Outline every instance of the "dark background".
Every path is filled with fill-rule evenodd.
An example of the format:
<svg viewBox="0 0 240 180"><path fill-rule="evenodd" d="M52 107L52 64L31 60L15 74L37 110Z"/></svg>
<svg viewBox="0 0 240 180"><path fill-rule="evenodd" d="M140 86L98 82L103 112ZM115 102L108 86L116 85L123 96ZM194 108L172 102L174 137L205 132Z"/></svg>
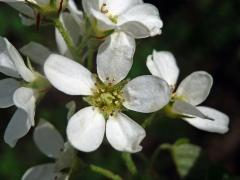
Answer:
<svg viewBox="0 0 240 180"><path fill-rule="evenodd" d="M198 70L204 70L210 73L214 78L214 85L210 95L203 105L210 106L224 112L229 115L231 120L229 133L225 135L219 135L200 131L180 120L163 117L154 120L152 125L147 130L147 136L143 144L144 148L141 154L133 155L139 169L144 168L141 157L149 158L160 143L174 143L177 139L185 137L190 139L192 143L201 146L204 152L202 160L197 163L187 179L208 179L212 180L231 179L240 179L240 129L240 78L239 74L240 68L240 1L236 0L200 0L196 1L190 0L174 0L170 1L164 0L154 1L144 1L156 5L159 9L161 17L164 23L163 32L161 36L137 41L138 46L134 59L134 67L129 76L134 77L143 74L149 74L145 65L146 57L151 54L153 49L160 50L167 50L173 52L181 69L180 80L192 72ZM9 148L3 141L3 133L15 109L14 107L7 110L0 110L0 136L1 140L0 149L0 178L10 180L19 179L26 169L34 165L40 164L51 161L39 152L32 140L32 130L26 137L22 138L14 149ZM0 36L6 37L18 48L31 41L36 41L41 43L56 51L56 47L53 27L43 27L39 30L34 27L28 27L22 26L17 12L1 2L0 5ZM66 110L63 105L73 98L64 95L53 89L41 103L37 110L37 121L41 116L51 121L64 135L66 124ZM108 143L104 143L96 152L89 154L79 153L80 156L87 161L110 169L128 179L128 174L121 158L121 154L112 149ZM151 179L159 179L174 180L179 178L172 161L168 153L161 153L156 162L155 168L158 174ZM105 179L100 176L86 171L80 176L84 179ZM147 115L136 113L128 113L132 118L141 123ZM0 79L4 79L3 74Z"/></svg>

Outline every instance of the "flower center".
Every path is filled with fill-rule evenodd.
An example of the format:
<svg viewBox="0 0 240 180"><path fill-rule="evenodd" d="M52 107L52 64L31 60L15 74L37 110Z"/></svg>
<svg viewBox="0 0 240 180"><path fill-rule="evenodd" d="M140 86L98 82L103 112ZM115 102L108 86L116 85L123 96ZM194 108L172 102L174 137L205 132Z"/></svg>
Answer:
<svg viewBox="0 0 240 180"><path fill-rule="evenodd" d="M103 3L100 9L101 10L101 14L102 13L108 17L113 23L117 24L118 20L118 16L116 15L114 15L110 12L106 3Z"/></svg>
<svg viewBox="0 0 240 180"><path fill-rule="evenodd" d="M124 107L122 105L124 101L122 90L123 87L126 83L126 81L124 81L116 85L109 84L105 84L103 83L99 80L97 80L96 85L95 83L96 87L93 91L93 95L91 96L86 97L83 99L91 105L98 108L104 116L106 118L110 117L108 116L112 116L116 113L122 111Z"/></svg>

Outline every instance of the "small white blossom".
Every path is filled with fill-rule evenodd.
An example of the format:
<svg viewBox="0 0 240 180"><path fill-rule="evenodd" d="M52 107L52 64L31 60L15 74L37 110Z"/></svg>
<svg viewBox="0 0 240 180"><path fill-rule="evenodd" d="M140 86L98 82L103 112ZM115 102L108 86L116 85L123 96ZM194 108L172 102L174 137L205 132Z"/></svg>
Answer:
<svg viewBox="0 0 240 180"><path fill-rule="evenodd" d="M97 19L97 28L105 31L114 29L123 31L135 38L144 38L161 34L161 29L163 24L160 18L158 9L154 6L150 4L145 3L141 0L83 0L82 2L85 13L90 17Z"/></svg>
<svg viewBox="0 0 240 180"><path fill-rule="evenodd" d="M209 94L211 88L213 83L213 79L209 73L202 71L198 71L191 74L184 79L180 84L176 90L175 89L177 81L179 74L179 69L177 65L176 61L173 55L169 52L162 51L158 52L154 51L153 54L148 57L147 62L147 66L150 72L154 75L167 81L172 90L172 99L173 103L172 107L172 111L178 114L182 115L183 119L195 127L199 129L211 132L221 133L225 133L228 131L229 117L221 112L211 108L207 107L197 106L200 104L206 99Z"/></svg>
<svg viewBox="0 0 240 180"><path fill-rule="evenodd" d="M73 148L68 144L70 143L64 143L64 141L60 133L56 130L54 126L48 122L43 120L41 120L39 124L34 130L34 141L37 146L40 150L42 152L48 157L54 160L55 162L35 166L31 168L26 171L22 178L22 180L34 180L38 179L47 180L67 180L69 177L67 172L63 172L63 170L70 169L74 164L75 152Z"/></svg>
<svg viewBox="0 0 240 180"><path fill-rule="evenodd" d="M118 49L118 54L117 57L123 56L119 59L124 59L124 54L134 54L135 48L135 39L144 38L161 34L161 29L163 24L160 18L158 9L154 6L150 4L145 3L141 0L83 0L82 3L84 11L89 18L95 32L98 38L103 38L107 35L113 31L111 35L107 37L104 43L100 46L99 51L100 53L104 51L110 51L114 48ZM127 47L130 43L132 47L129 49L120 49L120 51L116 45L116 47L112 47L113 40L121 43L126 43ZM120 33L125 35L117 35ZM126 37L122 40L122 36Z"/></svg>
<svg viewBox="0 0 240 180"><path fill-rule="evenodd" d="M170 94L170 90L166 82L156 77L149 75L138 77L127 83L127 82L122 81L127 75L132 65L132 60L129 56L129 54L125 54L126 59L117 59L117 51L109 52L105 52L97 55L97 65L98 77L94 79L94 75L81 65L65 57L54 54L49 57L44 66L44 70L47 77L54 87L63 92L70 95L81 95L88 96L84 99L92 105L80 110L70 119L67 128L67 135L70 142L75 148L85 152L90 152L96 150L102 143L106 128L106 136L111 145L118 151L137 152L143 148L139 145L145 136L145 130L139 125L127 116L120 112L125 108L140 112L149 113L159 110L169 102ZM113 41L113 44L119 42Z"/></svg>
<svg viewBox="0 0 240 180"><path fill-rule="evenodd" d="M36 101L40 94L37 89L31 88L30 84L35 83L40 77L40 75L27 68L22 58L16 49L10 43L7 39L0 37L0 72L6 75L16 78L22 78L24 82L20 82L14 79L8 79L0 80L0 108L6 108L14 105L18 108L9 123L5 132L4 137L5 142L9 144L12 148L17 143L18 139L26 135L30 128L34 126L35 106Z"/></svg>

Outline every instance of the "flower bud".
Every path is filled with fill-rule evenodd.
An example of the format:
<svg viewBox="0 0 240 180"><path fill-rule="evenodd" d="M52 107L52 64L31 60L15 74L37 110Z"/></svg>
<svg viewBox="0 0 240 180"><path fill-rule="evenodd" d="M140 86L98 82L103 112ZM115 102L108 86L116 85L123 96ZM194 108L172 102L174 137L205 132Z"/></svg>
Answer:
<svg viewBox="0 0 240 180"><path fill-rule="evenodd" d="M30 6L43 16L47 16L49 18L57 18L61 11L62 11L67 7L68 1L69 0L26 0L27 4Z"/></svg>

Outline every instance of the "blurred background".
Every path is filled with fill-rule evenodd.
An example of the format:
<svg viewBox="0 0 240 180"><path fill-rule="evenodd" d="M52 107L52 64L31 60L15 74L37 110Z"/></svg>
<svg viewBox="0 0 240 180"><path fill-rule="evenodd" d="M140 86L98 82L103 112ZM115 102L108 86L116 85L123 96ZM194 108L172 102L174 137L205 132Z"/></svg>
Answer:
<svg viewBox="0 0 240 180"><path fill-rule="evenodd" d="M176 58L181 71L180 76L180 81L189 74L197 70L204 70L210 73L214 78L214 84L210 95L204 105L210 106L228 114L231 120L229 133L223 135L219 135L198 130L184 122L178 119L172 119L164 116L155 118L151 126L147 127L147 135L143 143L143 152L133 156L134 159L140 172L145 166L143 159L150 158L156 148L163 143L173 143L180 138L189 138L192 144L196 144L202 148L203 153L186 179L213 180L223 180L240 179L240 82L240 0L200 0L196 1L188 0L154 0L156 1L144 0L153 4L159 8L160 14L164 24L162 36L137 41L138 46L134 59L134 67L128 77L134 77L144 74L149 74L145 64L147 56L152 53L153 49L160 50L167 50L173 52ZM3 140L4 131L15 109L16 108L0 109L0 179L7 180L16 180L21 179L22 174L31 166L51 161L42 154L35 145L32 139L32 132L20 140L15 148L11 149ZM54 36L54 28L50 26L43 27L38 30L35 26L31 27L22 26L17 12L4 3L0 3L0 36L7 37L14 46L19 48L31 41L36 41L48 47L53 51L57 51ZM73 98L60 93L53 89L44 99L38 107L36 120L43 117L53 123L56 127L65 137L66 117L67 111L64 105ZM78 153L86 161L109 169L124 177L124 179L131 179L126 169L120 153L114 150L108 143L104 143L98 150L91 154ZM180 179L175 167L174 163L169 153L164 151L159 154L154 166L154 172L151 177L142 175L135 179L149 179L176 180ZM87 170L82 172L80 178L87 179L106 179ZM141 123L148 115L138 113L128 112L129 116ZM0 75L0 79L4 79L4 75ZM78 108L84 105L79 104Z"/></svg>

